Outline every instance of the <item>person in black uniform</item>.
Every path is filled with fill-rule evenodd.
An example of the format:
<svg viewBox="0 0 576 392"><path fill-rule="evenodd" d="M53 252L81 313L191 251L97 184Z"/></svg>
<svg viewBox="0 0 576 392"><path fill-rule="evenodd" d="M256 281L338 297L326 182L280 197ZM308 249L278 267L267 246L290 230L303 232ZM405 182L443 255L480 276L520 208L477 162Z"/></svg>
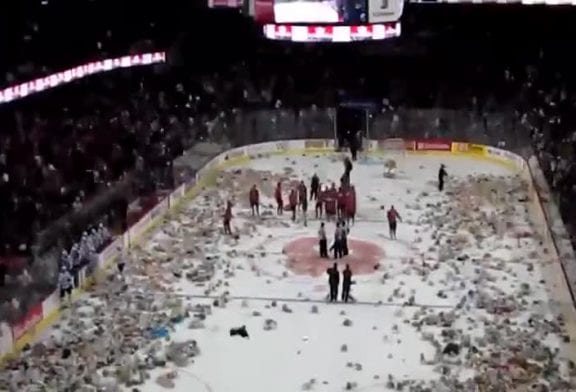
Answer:
<svg viewBox="0 0 576 392"><path fill-rule="evenodd" d="M319 177L315 174L314 174L311 180L310 191L310 200L317 200L320 187L320 182Z"/></svg>
<svg viewBox="0 0 576 392"><path fill-rule="evenodd" d="M353 165L351 160L349 160L351 159L347 157L344 159L344 163L345 173L348 177L349 176L353 168Z"/></svg>
<svg viewBox="0 0 576 392"><path fill-rule="evenodd" d="M444 187L444 182L445 178L447 175L447 173L445 169L445 165L443 164L442 163L438 172L438 189L439 191L443 191Z"/></svg>
<svg viewBox="0 0 576 392"><path fill-rule="evenodd" d="M327 271L329 282L330 291L329 296L329 301L332 302L336 302L338 297L338 291L340 276L337 266L337 263L334 263L333 267L328 269Z"/></svg>
<svg viewBox="0 0 576 392"><path fill-rule="evenodd" d="M328 251L326 234L324 221L323 223L322 221L318 234L319 234L319 247L320 257L323 258L328 258Z"/></svg>
<svg viewBox="0 0 576 392"><path fill-rule="evenodd" d="M341 176L340 180L341 186L342 188L346 188L350 186L350 174L352 170L353 167L352 162L347 156L344 160L344 166L345 170L343 175Z"/></svg>
<svg viewBox="0 0 576 392"><path fill-rule="evenodd" d="M343 218L340 222L340 226L342 230L342 237L340 245L341 247L342 257L348 255L349 253L347 237L349 233L349 231L347 227L346 222Z"/></svg>
<svg viewBox="0 0 576 392"><path fill-rule="evenodd" d="M301 201L302 216L303 218L304 226L307 226L307 215L308 201L306 197L304 197Z"/></svg>
<svg viewBox="0 0 576 392"><path fill-rule="evenodd" d="M350 152L352 157L352 161L356 161L357 159L358 145L358 141L356 136L355 133L351 133L351 134L349 138L349 144Z"/></svg>
<svg viewBox="0 0 576 392"><path fill-rule="evenodd" d="M352 283L352 272L350 269L349 265L347 264L345 269L342 273L343 277L342 297L342 301L347 302L349 302L351 298L350 294L350 290Z"/></svg>

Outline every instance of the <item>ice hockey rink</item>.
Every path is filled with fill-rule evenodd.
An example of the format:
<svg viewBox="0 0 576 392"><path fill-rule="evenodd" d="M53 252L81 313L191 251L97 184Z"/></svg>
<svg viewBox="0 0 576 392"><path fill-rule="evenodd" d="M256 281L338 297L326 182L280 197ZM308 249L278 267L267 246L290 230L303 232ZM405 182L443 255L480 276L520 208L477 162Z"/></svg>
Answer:
<svg viewBox="0 0 576 392"><path fill-rule="evenodd" d="M155 368L139 391L152 392L168 390L159 384L173 385L172 390L212 392L251 391L257 392L418 390L439 392L457 390L433 384L441 378L455 381L501 379L506 391L528 391L533 384L561 385L561 380L551 379L545 371L551 362L560 367L560 374L568 380L568 359L575 357L557 312L567 295L550 274L550 261L537 240L532 237L525 204L527 189L519 176L510 169L493 162L457 156L410 155L397 158L399 166L396 178L385 178L383 160L373 157L356 162L350 178L357 190L357 218L349 236L351 254L364 258L362 243L377 249L378 260L371 272L364 267L353 279L352 294L357 302L328 304L326 270L333 261L319 261L308 268L297 268L299 256L308 257L315 247L288 256L285 248L295 240L316 238L320 222L314 218L311 203L307 227L300 218L292 224L287 213L277 217L272 196L276 182L283 179L285 192L290 182L304 180L308 186L312 173L317 173L324 184L338 181L344 168L340 156L310 155L262 157L220 173L217 186L208 189L167 218L141 247L135 250L127 274L128 291L120 294L128 302L110 309L122 313L122 306L138 306L139 300L165 310L166 318L184 310L190 316L168 328L157 340L150 340L137 356L164 361L167 342L191 342L199 351L192 360ZM227 199L234 200L232 227L238 238L221 235L221 216ZM396 241L389 239L385 211L393 204L402 217ZM247 192L254 183L259 187L262 203L260 219L249 215ZM439 164L444 163L449 174L446 191L440 194L435 187ZM246 326L250 338L230 336L229 329ZM441 354L448 343L458 344L458 355ZM328 239L333 237L334 223L327 223ZM147 312L142 312L142 322L150 322ZM339 262L340 270L348 262L346 257ZM469 384L464 391L478 391ZM90 311L84 321L90 327Z"/></svg>

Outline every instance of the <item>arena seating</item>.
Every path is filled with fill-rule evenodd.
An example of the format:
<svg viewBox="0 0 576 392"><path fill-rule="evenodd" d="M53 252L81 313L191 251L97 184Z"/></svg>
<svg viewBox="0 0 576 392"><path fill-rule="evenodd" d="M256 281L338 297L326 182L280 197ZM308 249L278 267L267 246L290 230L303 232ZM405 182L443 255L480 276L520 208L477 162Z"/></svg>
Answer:
<svg viewBox="0 0 576 392"><path fill-rule="evenodd" d="M301 137L331 137L334 128L330 110L342 96L368 97L380 103L380 113L373 113L371 138L414 136L471 140L489 144L504 143L508 148L526 155L536 150L560 204L565 221L570 225L576 212L571 203L575 193L574 138L572 60L561 56L569 46L556 39L561 28L534 32L530 23L531 14L515 20L517 31L503 42L499 33L509 28L506 17L495 18L488 27L484 18L471 18L467 10L463 15L425 14L448 27L430 34L421 9L415 10L405 24L406 35L399 44L322 47L296 46L257 40L250 31L226 44L223 29L217 37L195 35L203 28L214 30L215 17L208 22L195 18L194 34L185 34L175 40L180 23L166 29L166 21L182 10L174 9L168 14L157 14L153 7L143 11L129 28L123 22L130 9L117 10L94 0L94 23L85 24L87 16L74 22L82 39L74 46L58 45L64 33L46 18L58 12L35 8L11 35L2 38L0 49L9 54L24 39L20 55L2 56L1 71L14 74L0 85L100 57L174 44L169 67L122 70L96 76L0 107L0 252L3 259L0 275L9 275L0 297L4 302L18 298L18 312L11 306L2 310L0 318L13 318L55 285L55 275L45 272L58 266L56 254L75 243L87 228L105 222L114 233L122 230L149 206L157 193L175 186L171 162L198 141L210 140L232 146L274 139ZM230 24L231 16L224 17L227 26L243 28L243 19ZM233 47L240 38L249 43L239 51ZM221 55L208 56L216 47ZM20 60L31 60L27 69ZM31 280L21 279L25 270Z"/></svg>

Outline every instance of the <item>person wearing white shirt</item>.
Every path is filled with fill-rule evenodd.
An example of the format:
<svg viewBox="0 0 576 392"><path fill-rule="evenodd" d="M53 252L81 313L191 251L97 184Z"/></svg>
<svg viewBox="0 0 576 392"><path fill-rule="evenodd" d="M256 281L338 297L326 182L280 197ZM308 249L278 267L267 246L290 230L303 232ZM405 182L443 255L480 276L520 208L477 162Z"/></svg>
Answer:
<svg viewBox="0 0 576 392"><path fill-rule="evenodd" d="M109 231L103 223L100 223L98 228L98 232L101 240L102 245L105 245L107 242L111 237Z"/></svg>
<svg viewBox="0 0 576 392"><path fill-rule="evenodd" d="M342 240L341 244L342 252L343 256L347 256L349 253L348 242L348 238L349 228L345 219L344 219L339 223L341 224L342 234Z"/></svg>
<svg viewBox="0 0 576 392"><path fill-rule="evenodd" d="M60 259L60 267L63 267L67 269L71 269L72 267L72 254L70 254L64 249L62 252Z"/></svg>

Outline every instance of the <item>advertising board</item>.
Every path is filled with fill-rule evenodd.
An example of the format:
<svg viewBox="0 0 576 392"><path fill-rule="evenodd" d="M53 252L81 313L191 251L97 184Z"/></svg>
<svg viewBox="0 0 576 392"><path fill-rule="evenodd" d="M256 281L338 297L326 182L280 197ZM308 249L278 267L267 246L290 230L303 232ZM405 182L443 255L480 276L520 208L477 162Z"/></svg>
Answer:
<svg viewBox="0 0 576 392"><path fill-rule="evenodd" d="M486 154L486 146L477 144L467 143L452 143L452 152L468 153L466 154L480 155L482 156Z"/></svg>
<svg viewBox="0 0 576 392"><path fill-rule="evenodd" d="M456 142L452 142L452 152L457 153L464 153L468 152L468 143Z"/></svg>
<svg viewBox="0 0 576 392"><path fill-rule="evenodd" d="M0 358L8 354L12 351L12 332L9 324L4 322L0 322Z"/></svg>
<svg viewBox="0 0 576 392"><path fill-rule="evenodd" d="M312 139L310 140L306 140L304 146L305 149L324 149L326 145L325 140L323 139Z"/></svg>
<svg viewBox="0 0 576 392"><path fill-rule="evenodd" d="M524 159L518 155L509 151L493 147L487 146L485 148L486 155L491 157L513 163L517 168L522 169L526 168L526 163Z"/></svg>
<svg viewBox="0 0 576 392"><path fill-rule="evenodd" d="M225 160L229 160L241 157L245 155L245 150L242 146L242 148L238 148L231 150L226 154L225 159Z"/></svg>
<svg viewBox="0 0 576 392"><path fill-rule="evenodd" d="M415 151L451 151L452 147L452 143L450 141L442 140L415 140Z"/></svg>
<svg viewBox="0 0 576 392"><path fill-rule="evenodd" d="M468 153L482 155L484 155L486 151L486 147L482 145L474 144L468 144Z"/></svg>
<svg viewBox="0 0 576 392"><path fill-rule="evenodd" d="M403 11L404 0L368 0L368 23L380 23L395 22L401 19Z"/></svg>
<svg viewBox="0 0 576 392"><path fill-rule="evenodd" d="M406 140L405 139L404 144L406 151L416 151L416 141L414 140Z"/></svg>
<svg viewBox="0 0 576 392"><path fill-rule="evenodd" d="M132 246L134 243L143 232L148 228L150 221L150 215L147 213L136 223L128 230L130 245Z"/></svg>
<svg viewBox="0 0 576 392"><path fill-rule="evenodd" d="M280 141L275 143L276 149L279 152L283 152L289 149L289 143L285 141Z"/></svg>
<svg viewBox="0 0 576 392"><path fill-rule="evenodd" d="M152 221L166 210L168 206L168 198L164 198L153 208L151 209L149 213L150 219Z"/></svg>
<svg viewBox="0 0 576 392"><path fill-rule="evenodd" d="M370 148L384 151L415 151L416 147L416 142L413 140L407 140L399 138L389 138L387 139L382 139L375 141L375 144L370 143Z"/></svg>
<svg viewBox="0 0 576 392"><path fill-rule="evenodd" d="M207 174L216 169L220 162L224 162L228 157L226 153L223 153L211 160L205 165L197 171L193 182L189 182L187 185L188 189L192 188L195 184L199 182L201 178L204 178Z"/></svg>
<svg viewBox="0 0 576 392"><path fill-rule="evenodd" d="M43 318L43 314L42 301L30 308L26 315L19 321L11 325L13 341L20 339L24 334L36 326Z"/></svg>
<svg viewBox="0 0 576 392"><path fill-rule="evenodd" d="M189 190L195 187L197 181L196 177L191 177L189 181L188 182L184 184L184 188L182 196L182 199L188 191Z"/></svg>
<svg viewBox="0 0 576 392"><path fill-rule="evenodd" d="M254 145L248 146L245 149L248 156L252 157L264 154L269 154L274 152L277 151L277 143L275 142L265 142L263 143L259 143ZM278 142L281 143L283 142Z"/></svg>
<svg viewBox="0 0 576 392"><path fill-rule="evenodd" d="M105 262L109 260L113 259L119 255L124 247L124 236L118 237L111 243L100 253L98 263L100 268L104 267Z"/></svg>
<svg viewBox="0 0 576 392"><path fill-rule="evenodd" d="M170 195L169 205L172 206L176 204L184 197L186 189L186 184L182 184L177 188ZM193 176L191 180L194 180Z"/></svg>

